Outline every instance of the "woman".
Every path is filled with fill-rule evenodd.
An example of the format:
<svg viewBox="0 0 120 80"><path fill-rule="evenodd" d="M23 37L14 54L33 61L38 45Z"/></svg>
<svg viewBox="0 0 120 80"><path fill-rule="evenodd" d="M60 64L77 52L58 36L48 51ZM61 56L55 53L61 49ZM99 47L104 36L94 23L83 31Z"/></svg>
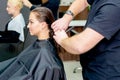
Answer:
<svg viewBox="0 0 120 80"><path fill-rule="evenodd" d="M66 80L66 78L64 70L63 64L58 55L57 52L54 41L52 37L53 33L53 29L52 31L51 26L52 22L53 24L54 18L51 11L47 8L43 7L40 7L36 8L30 12L28 28L29 28L30 34L37 37L37 40L26 49L17 57L8 61L7 61L0 63L0 72L1 72L0 76L0 80L35 80ZM5 64L6 66L3 66ZM2 65L3 67L1 67Z"/></svg>
<svg viewBox="0 0 120 80"><path fill-rule="evenodd" d="M25 23L22 13L20 12L23 6L23 4L21 0L8 0L7 4L7 8L6 9L8 13L8 14L12 16L12 18L6 25L5 31L0 31L0 43L13 43L20 42L18 41L24 42L24 32L23 32L25 25Z"/></svg>

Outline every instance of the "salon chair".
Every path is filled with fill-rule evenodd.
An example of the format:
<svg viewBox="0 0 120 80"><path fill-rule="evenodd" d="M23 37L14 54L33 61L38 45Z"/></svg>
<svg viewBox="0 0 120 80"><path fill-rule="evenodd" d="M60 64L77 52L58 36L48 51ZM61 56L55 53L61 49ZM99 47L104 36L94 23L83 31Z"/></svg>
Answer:
<svg viewBox="0 0 120 80"><path fill-rule="evenodd" d="M0 62L8 59L16 56L22 51L23 51L24 47L23 49L25 41L27 36L28 30L26 26L25 26L24 30L24 34L25 38L24 42L18 41L20 42L14 43L0 43Z"/></svg>

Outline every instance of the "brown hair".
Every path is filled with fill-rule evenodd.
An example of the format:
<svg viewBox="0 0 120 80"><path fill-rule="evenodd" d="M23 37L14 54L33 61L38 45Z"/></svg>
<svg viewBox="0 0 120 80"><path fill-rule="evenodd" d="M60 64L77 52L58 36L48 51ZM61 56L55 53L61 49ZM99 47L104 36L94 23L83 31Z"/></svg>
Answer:
<svg viewBox="0 0 120 80"><path fill-rule="evenodd" d="M49 35L51 39L52 38L54 33L52 27L51 29L51 25L55 20L53 14L51 10L45 7L38 7L34 9L30 12L34 12L36 15L37 20L41 22L42 22L42 21L47 23L48 25L48 27L50 31Z"/></svg>
<svg viewBox="0 0 120 80"><path fill-rule="evenodd" d="M36 15L37 20L41 22L42 21L46 22L48 25L49 31L50 29L49 35L52 45L56 46L55 47L55 50L58 52L57 46L58 48L59 46L55 41L53 38L54 32L52 28L51 29L51 25L55 20L53 14L51 10L45 7L38 7L34 9L30 12L34 12Z"/></svg>

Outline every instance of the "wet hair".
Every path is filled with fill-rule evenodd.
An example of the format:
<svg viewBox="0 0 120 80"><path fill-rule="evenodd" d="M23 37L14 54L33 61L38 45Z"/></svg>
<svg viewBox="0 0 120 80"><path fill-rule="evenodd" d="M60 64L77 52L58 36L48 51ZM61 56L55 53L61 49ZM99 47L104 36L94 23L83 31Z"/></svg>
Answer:
<svg viewBox="0 0 120 80"><path fill-rule="evenodd" d="M23 8L23 4L22 0L8 0L8 2L11 2L14 6L18 6L20 10L21 9Z"/></svg>
<svg viewBox="0 0 120 80"><path fill-rule="evenodd" d="M53 28L52 30L51 25L55 20L53 14L51 10L45 7L38 7L34 9L30 12L36 13L35 14L36 18L39 22L46 22L48 24L49 32L50 30L49 34L50 38L52 38L54 33Z"/></svg>
<svg viewBox="0 0 120 80"><path fill-rule="evenodd" d="M57 53L58 51L57 47L59 46L55 41L53 38L54 32L52 28L51 29L51 25L55 20L53 14L51 10L45 7L38 7L34 9L30 12L33 12L35 14L36 18L39 22L43 22L42 21L47 23L48 24L49 34L50 39L53 46L54 44L55 48L54 51L55 49Z"/></svg>

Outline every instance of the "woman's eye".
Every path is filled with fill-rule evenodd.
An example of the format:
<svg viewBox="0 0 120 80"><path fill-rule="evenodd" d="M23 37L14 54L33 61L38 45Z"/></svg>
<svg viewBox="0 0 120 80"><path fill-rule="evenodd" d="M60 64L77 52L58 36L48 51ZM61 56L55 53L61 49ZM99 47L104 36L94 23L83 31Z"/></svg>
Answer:
<svg viewBox="0 0 120 80"><path fill-rule="evenodd" d="M29 23L34 23L31 21L29 21Z"/></svg>

